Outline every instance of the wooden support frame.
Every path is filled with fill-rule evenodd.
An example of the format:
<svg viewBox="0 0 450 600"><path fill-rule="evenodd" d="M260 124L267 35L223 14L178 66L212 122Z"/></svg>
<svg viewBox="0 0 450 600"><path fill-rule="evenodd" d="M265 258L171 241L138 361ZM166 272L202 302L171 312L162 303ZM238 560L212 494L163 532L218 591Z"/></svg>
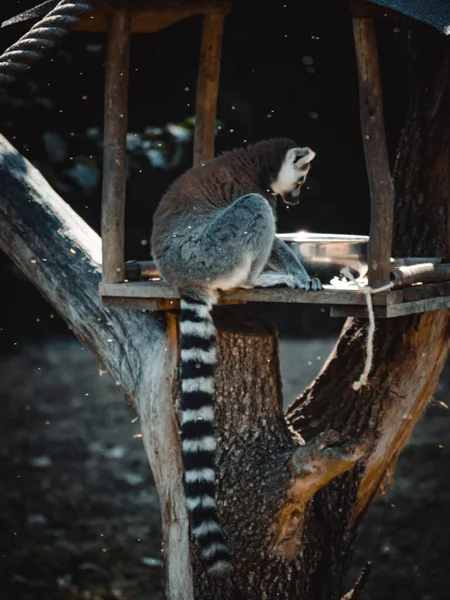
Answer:
<svg viewBox="0 0 450 600"><path fill-rule="evenodd" d="M364 17L353 17L353 28L359 84L361 129L371 201L370 238L368 248L368 273L369 285L376 288L389 282L390 262L392 247L394 208L394 190L390 171L384 127L382 91L374 22L372 18Z"/></svg>
<svg viewBox="0 0 450 600"><path fill-rule="evenodd" d="M355 290L339 289L327 284L324 290L319 292L308 292L300 290L280 289L235 289L221 294L218 304L238 304L250 302L273 303L319 304L323 306L329 306L331 316L338 317L356 316L367 319L366 301L364 295ZM390 318L450 307L450 281L424 284L378 293L372 296L375 317ZM109 307L154 311L159 310L179 310L179 299L177 292L161 281L152 282L134 282L119 284L101 284L101 291L104 304Z"/></svg>
<svg viewBox="0 0 450 600"><path fill-rule="evenodd" d="M214 158L216 113L220 71L222 38L223 36L224 14L208 14L204 17L196 95L196 109L194 143L194 165L197 166Z"/></svg>
<svg viewBox="0 0 450 600"><path fill-rule="evenodd" d="M199 165L214 157L215 127L224 19L231 6L226 0L186 0L129 0L124 8L113 9L109 0L100 3L94 17L101 19L102 27L106 16L108 20L108 44L106 75L103 192L102 206L103 278L99 291L105 306L143 310L162 310L172 312L180 307L178 295L162 281L127 281L128 267L124 262L124 233L126 178L126 138L130 37L133 30L154 31L193 14L203 13L204 17L197 88L194 146L194 164ZM359 82L361 126L371 200L371 222L368 248L369 286L378 287L393 279L397 288L372 296L375 317L387 318L450 307L450 265L438 264L439 259L415 259L429 264L415 264L413 259L406 259L403 266L397 265L392 272L391 252L393 227L394 193L389 166L383 119L382 93L374 24L370 17L353 17L353 27ZM275 289L232 290L221 295L218 304L237 304L252 302L321 304L329 306L332 316L367 317L366 300L357 290L325 286L324 291L311 293L299 290ZM135 264L133 268L139 270L139 278L157 276L147 264ZM420 276L422 285L416 285Z"/></svg>
<svg viewBox="0 0 450 600"><path fill-rule="evenodd" d="M130 15L128 9L124 8L111 12L109 18L106 69L103 163L102 210L101 224L102 246L102 282L111 283L123 281L125 274L124 249L124 233L126 182L126 147L130 38Z"/></svg>
<svg viewBox="0 0 450 600"><path fill-rule="evenodd" d="M152 32L195 14L204 14L204 19L197 87L195 132L194 139L194 165L214 157L215 124L224 18L231 8L228 0L134 0L127 2L125 7L113 8L109 1L100 1L90 19L82 20L78 29L92 31L104 31L106 21L108 35L106 69L102 205L101 229L102 241L102 283L123 283L125 276L124 234L126 187L126 147L130 39L132 30Z"/></svg>
<svg viewBox="0 0 450 600"><path fill-rule="evenodd" d="M80 21L73 30L93 32L103 32L107 31L110 13L118 7L126 5L130 13L132 33L154 33L193 15L202 14L226 14L230 11L231 5L229 0L97 0L94 9L89 17Z"/></svg>

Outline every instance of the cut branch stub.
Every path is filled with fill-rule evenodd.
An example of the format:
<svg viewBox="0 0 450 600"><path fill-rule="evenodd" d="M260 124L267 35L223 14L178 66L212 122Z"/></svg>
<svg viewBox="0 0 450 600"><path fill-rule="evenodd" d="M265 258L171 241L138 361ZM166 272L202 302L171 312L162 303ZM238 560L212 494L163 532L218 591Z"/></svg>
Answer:
<svg viewBox="0 0 450 600"><path fill-rule="evenodd" d="M292 455L289 465L292 476L287 493L287 499L281 510L276 517L272 527L273 531L271 542L271 550L282 555L288 559L293 559L299 551L302 536L306 505L318 490L343 473L349 470L362 458L368 447L368 443L362 442L356 443L348 438L344 438L337 432L331 430L318 435L306 444L297 448Z"/></svg>

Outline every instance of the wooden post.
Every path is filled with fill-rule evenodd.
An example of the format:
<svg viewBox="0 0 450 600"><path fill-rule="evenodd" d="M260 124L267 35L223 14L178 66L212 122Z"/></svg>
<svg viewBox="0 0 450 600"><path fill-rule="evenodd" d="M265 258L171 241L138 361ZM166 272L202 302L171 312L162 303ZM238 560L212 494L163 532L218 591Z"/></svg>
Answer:
<svg viewBox="0 0 450 600"><path fill-rule="evenodd" d="M223 32L224 14L206 14L204 18L196 96L196 107L194 149L194 165L198 165L214 157L214 145L217 101L220 71L221 47Z"/></svg>
<svg viewBox="0 0 450 600"><path fill-rule="evenodd" d="M130 34L130 18L128 10L124 9L112 10L108 21L108 38L106 67L104 133L102 213L101 223L102 245L102 277L104 283L113 283L123 281L125 272L124 261L124 234L126 179L126 145Z"/></svg>
<svg viewBox="0 0 450 600"><path fill-rule="evenodd" d="M389 282L390 264L392 245L394 210L394 190L390 173L384 126L381 81L373 18L353 18L353 28L358 72L360 101L360 116L364 150L371 200L370 238L368 248L368 272L369 286L378 287Z"/></svg>

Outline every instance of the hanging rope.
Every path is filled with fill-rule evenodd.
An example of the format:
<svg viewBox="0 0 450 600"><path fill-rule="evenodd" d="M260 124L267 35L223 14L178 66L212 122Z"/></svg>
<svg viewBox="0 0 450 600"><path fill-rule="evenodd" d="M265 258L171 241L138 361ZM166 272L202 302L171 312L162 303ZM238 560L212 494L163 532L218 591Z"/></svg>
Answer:
<svg viewBox="0 0 450 600"><path fill-rule="evenodd" d="M360 293L364 294L367 306L369 321L369 326L367 334L366 347L366 356L364 369L358 380L354 382L352 386L355 391L358 391L360 388L368 383L368 377L372 368L373 362L373 345L375 329L375 319L371 295L389 290L394 286L394 282L390 282L385 285L378 288L373 288L369 286L362 286L360 282L354 277L348 267L346 267L341 270L341 274L356 285Z"/></svg>
<svg viewBox="0 0 450 600"><path fill-rule="evenodd" d="M32 65L40 59L46 51L55 47L62 37L75 25L80 21L82 17L92 10L93 6L97 0L85 0L79 1L61 0L46 16L32 26L30 30L4 52L0 57L0 89L11 83L18 77L30 69Z"/></svg>

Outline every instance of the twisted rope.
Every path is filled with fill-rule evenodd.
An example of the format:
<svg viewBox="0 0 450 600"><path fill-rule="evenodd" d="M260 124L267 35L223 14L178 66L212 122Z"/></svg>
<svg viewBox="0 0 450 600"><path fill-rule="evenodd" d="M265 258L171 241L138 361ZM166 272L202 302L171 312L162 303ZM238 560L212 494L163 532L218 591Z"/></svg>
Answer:
<svg viewBox="0 0 450 600"><path fill-rule="evenodd" d="M368 383L368 377L372 368L373 360L373 346L375 330L375 319L371 295L374 294L389 290L394 286L394 282L390 282L378 288L373 288L369 286L362 286L354 277L348 267L346 267L341 270L341 274L351 281L357 286L359 293L362 293L365 297L369 319L369 326L367 334L366 349L366 356L364 368L358 380L352 384L353 389L357 391Z"/></svg>
<svg viewBox="0 0 450 600"><path fill-rule="evenodd" d="M11 83L19 76L28 70L43 56L45 52L55 47L62 37L75 25L80 21L83 16L92 10L93 6L97 0L84 0L80 1L62 0L42 19L33 25L30 30L4 52L0 57L0 88Z"/></svg>

